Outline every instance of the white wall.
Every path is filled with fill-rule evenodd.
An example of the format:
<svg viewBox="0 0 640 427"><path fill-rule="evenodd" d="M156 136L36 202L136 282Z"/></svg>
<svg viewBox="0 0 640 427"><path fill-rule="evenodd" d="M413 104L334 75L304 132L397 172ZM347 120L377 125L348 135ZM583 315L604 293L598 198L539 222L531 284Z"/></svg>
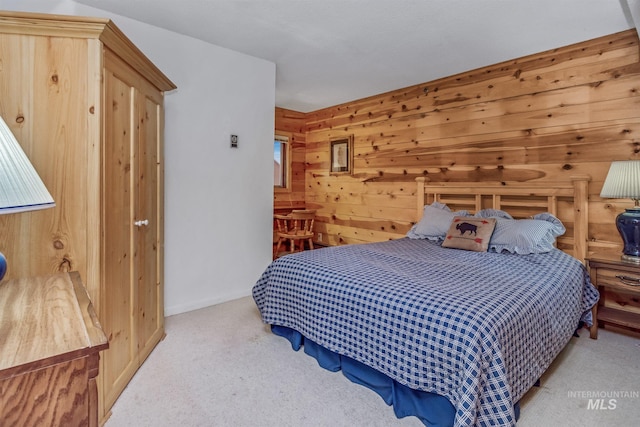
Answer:
<svg viewBox="0 0 640 427"><path fill-rule="evenodd" d="M65 0L0 0L0 9L102 17L110 18L179 88L165 96L165 315L172 315L248 295L252 287L271 259L273 188L273 173L272 146L274 126L275 88L275 64L120 16ZM231 150L229 140L231 133L239 136L239 148Z"/></svg>
<svg viewBox="0 0 640 427"><path fill-rule="evenodd" d="M628 14L626 9L625 12L625 16L630 15L631 17L631 21L633 21L629 23L634 25L639 35L640 33L640 0L620 0L624 10L625 1L628 8Z"/></svg>

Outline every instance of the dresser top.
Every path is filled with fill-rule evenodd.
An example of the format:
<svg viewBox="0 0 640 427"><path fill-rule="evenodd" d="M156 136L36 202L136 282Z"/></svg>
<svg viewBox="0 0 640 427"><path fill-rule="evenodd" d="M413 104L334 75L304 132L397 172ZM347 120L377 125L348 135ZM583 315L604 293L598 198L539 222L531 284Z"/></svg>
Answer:
<svg viewBox="0 0 640 427"><path fill-rule="evenodd" d="M605 264L615 268L629 269L633 270L636 269L640 269L640 264L622 259L620 254L613 255L615 254L604 253L600 254L596 253L596 254L591 255L586 258L591 266L596 266L601 264Z"/></svg>
<svg viewBox="0 0 640 427"><path fill-rule="evenodd" d="M108 348L108 341L98 322L92 304L77 272L29 278L16 279L0 282L0 350L0 378L10 376L25 370L57 363L61 357L79 357Z"/></svg>

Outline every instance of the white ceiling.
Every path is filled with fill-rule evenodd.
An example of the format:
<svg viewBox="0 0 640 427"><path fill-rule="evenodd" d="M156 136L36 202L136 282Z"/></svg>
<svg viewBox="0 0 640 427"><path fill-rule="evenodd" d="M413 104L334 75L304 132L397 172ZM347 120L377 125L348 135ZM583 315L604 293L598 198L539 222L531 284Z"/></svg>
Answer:
<svg viewBox="0 0 640 427"><path fill-rule="evenodd" d="M213 44L274 62L276 66L276 106L307 112L420 83L531 54L625 30L634 27L629 4L636 8L637 0L75 0L81 3L209 42Z"/></svg>

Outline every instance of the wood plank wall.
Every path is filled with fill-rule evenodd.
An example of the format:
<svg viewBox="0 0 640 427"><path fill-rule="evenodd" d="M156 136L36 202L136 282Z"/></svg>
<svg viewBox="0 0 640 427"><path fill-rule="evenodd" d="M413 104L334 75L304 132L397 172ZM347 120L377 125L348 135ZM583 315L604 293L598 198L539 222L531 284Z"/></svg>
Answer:
<svg viewBox="0 0 640 427"><path fill-rule="evenodd" d="M304 136L306 140L305 205L318 210L316 231L322 234L321 243L332 245L386 240L404 235L415 220L415 177L425 175L433 181L486 181L507 183L511 181L569 181L572 175L589 174L592 178L589 191L590 251L619 253L621 249L620 239L614 224L616 214L633 204L628 200L600 200L599 193L611 160L640 159L640 68L638 35L633 28L627 31L513 60L430 82L312 112L305 115ZM329 174L329 140L335 137L354 134L354 173L350 176ZM277 124L294 123L291 112L281 111ZM295 127L300 123L296 114Z"/></svg>

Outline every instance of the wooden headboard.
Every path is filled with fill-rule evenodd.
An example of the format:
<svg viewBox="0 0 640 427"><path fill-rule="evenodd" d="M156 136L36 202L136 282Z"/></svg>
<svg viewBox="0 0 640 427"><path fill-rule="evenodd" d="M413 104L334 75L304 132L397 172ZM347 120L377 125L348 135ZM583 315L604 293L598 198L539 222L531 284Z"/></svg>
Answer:
<svg viewBox="0 0 640 427"><path fill-rule="evenodd" d="M540 212L549 212L560 219L568 231L557 240L557 247L573 256L584 263L587 253L588 223L588 184L591 177L585 175L572 177L570 183L560 183L536 182L500 184L469 182L448 182L430 183L427 177L417 177L417 222L422 217L424 206L435 201L446 204L453 210L465 209L472 212L489 208L506 210L515 218L526 218Z"/></svg>

